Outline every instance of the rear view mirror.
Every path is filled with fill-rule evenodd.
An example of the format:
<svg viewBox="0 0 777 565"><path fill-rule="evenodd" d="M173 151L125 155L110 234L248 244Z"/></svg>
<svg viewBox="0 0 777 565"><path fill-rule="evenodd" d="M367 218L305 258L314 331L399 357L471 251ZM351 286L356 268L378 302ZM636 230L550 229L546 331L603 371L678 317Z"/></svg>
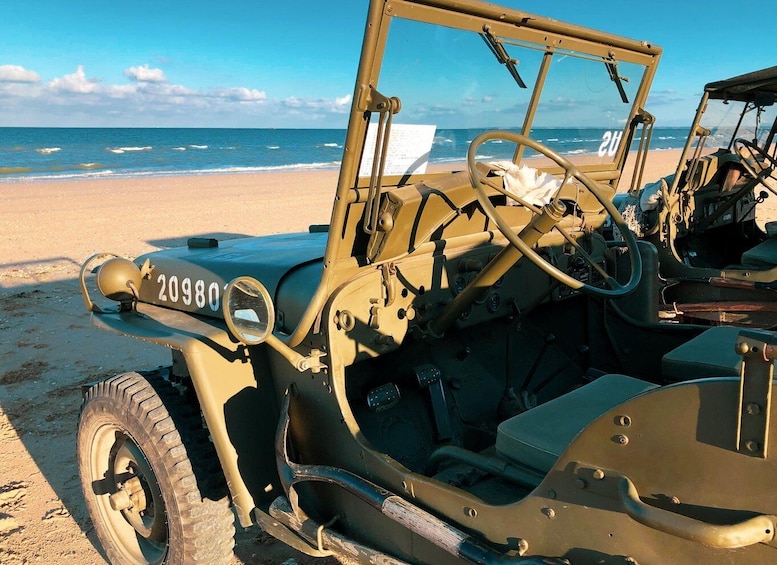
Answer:
<svg viewBox="0 0 777 565"><path fill-rule="evenodd" d="M771 92L760 92L755 94L753 102L756 107L764 107L771 106L775 104L775 94Z"/></svg>

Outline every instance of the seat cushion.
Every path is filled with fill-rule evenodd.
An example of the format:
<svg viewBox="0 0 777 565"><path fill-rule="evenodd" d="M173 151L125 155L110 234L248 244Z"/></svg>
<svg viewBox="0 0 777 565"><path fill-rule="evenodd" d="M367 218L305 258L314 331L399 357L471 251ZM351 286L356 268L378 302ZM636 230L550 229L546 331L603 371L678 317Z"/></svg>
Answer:
<svg viewBox="0 0 777 565"><path fill-rule="evenodd" d="M499 454L511 460L547 473L574 438L589 424L608 411L629 399L656 386L650 383L622 375L608 374L573 391L511 418L501 423L498 428L496 443L496 449Z"/></svg>
<svg viewBox="0 0 777 565"><path fill-rule="evenodd" d="M743 266L756 270L766 270L777 267L777 238L769 238L743 253L741 260Z"/></svg>
<svg viewBox="0 0 777 565"><path fill-rule="evenodd" d="M662 362L662 369L664 376L670 379L680 381L706 377L739 376L742 358L735 350L735 344L739 333L742 328L727 326L710 327L694 338L664 355Z"/></svg>

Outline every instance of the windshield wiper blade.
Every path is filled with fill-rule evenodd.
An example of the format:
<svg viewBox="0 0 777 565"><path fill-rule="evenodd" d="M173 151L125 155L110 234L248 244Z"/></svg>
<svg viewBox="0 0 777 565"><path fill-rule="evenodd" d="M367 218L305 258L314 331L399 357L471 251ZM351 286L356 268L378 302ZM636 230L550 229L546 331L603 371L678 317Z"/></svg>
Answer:
<svg viewBox="0 0 777 565"><path fill-rule="evenodd" d="M490 26L486 25L483 29L483 33L479 34L495 56L499 63L504 64L520 88L527 88L526 84L523 80L518 71L516 65L518 61L510 57L502 44L494 33L490 30Z"/></svg>
<svg viewBox="0 0 777 565"><path fill-rule="evenodd" d="M628 79L622 77L618 74L617 63L613 61L605 59L604 62L611 80L615 83L618 89L621 98L624 103L629 103L628 97L626 93L622 83L624 80L628 82Z"/></svg>

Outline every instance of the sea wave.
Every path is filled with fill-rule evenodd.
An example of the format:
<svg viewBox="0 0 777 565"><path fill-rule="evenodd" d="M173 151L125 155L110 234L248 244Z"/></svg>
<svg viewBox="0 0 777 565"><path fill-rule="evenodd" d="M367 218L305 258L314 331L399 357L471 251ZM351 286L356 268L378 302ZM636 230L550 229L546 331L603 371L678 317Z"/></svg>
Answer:
<svg viewBox="0 0 777 565"><path fill-rule="evenodd" d="M251 172L331 169L339 166L346 130L275 130L231 129L99 128L95 129L25 128L0 128L5 146L0 147L0 182L9 182L27 179L87 178L92 176L143 177ZM533 131L534 138L542 139L562 153L572 149L596 155L602 143L596 128L540 129ZM466 158L467 147L480 130L474 129L447 129L436 132L429 158L430 163L462 163ZM685 128L657 128L653 133L652 151L681 146L685 138ZM514 144L506 141L502 144L486 144L478 152L493 154L495 158L512 158ZM635 139L630 149L637 149Z"/></svg>
<svg viewBox="0 0 777 565"><path fill-rule="evenodd" d="M108 177L113 178L153 178L195 175L230 174L276 172L288 172L312 170L336 170L341 166L341 161L329 161L331 162L301 163L273 166L238 166L162 171L157 170L151 171L118 171L110 169L98 171L39 174L30 174L30 169L20 168L0 167L0 175L12 175L6 178L0 177L0 183L20 183L40 181L75 180L84 180L92 178Z"/></svg>
<svg viewBox="0 0 777 565"><path fill-rule="evenodd" d="M434 158L429 161L432 164L461 163L464 164L466 160L466 157L442 157L438 158Z"/></svg>
<svg viewBox="0 0 777 565"><path fill-rule="evenodd" d="M62 173L52 174L40 174L20 176L14 176L7 178L0 178L0 183L18 183L42 181L77 180L85 180L91 178L109 177L114 175L113 171L109 170L103 170L105 171L85 172ZM3 168L0 168L0 174L4 174Z"/></svg>
<svg viewBox="0 0 777 565"><path fill-rule="evenodd" d="M106 148L110 152L116 154L122 154L128 152L150 151L154 147L150 146L137 147L134 146L130 147Z"/></svg>
<svg viewBox="0 0 777 565"><path fill-rule="evenodd" d="M0 175L8 175L25 174L31 171L31 167L0 167Z"/></svg>

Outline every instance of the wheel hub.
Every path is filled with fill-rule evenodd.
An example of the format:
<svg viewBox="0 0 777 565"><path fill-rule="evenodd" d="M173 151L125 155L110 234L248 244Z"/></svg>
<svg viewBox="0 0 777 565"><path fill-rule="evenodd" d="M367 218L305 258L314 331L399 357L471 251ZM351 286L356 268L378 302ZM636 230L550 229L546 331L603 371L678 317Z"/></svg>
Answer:
<svg viewBox="0 0 777 565"><path fill-rule="evenodd" d="M124 518L140 536L152 542L163 544L166 539L165 512L156 512L156 508L164 508L156 478L140 448L129 438L125 438L117 450L112 466L117 491L109 496L109 502L112 509L121 512Z"/></svg>
<svg viewBox="0 0 777 565"><path fill-rule="evenodd" d="M146 508L146 495L140 480L137 476L119 485L119 491L110 495L109 500L112 509L117 511L133 509L137 512L143 512Z"/></svg>

